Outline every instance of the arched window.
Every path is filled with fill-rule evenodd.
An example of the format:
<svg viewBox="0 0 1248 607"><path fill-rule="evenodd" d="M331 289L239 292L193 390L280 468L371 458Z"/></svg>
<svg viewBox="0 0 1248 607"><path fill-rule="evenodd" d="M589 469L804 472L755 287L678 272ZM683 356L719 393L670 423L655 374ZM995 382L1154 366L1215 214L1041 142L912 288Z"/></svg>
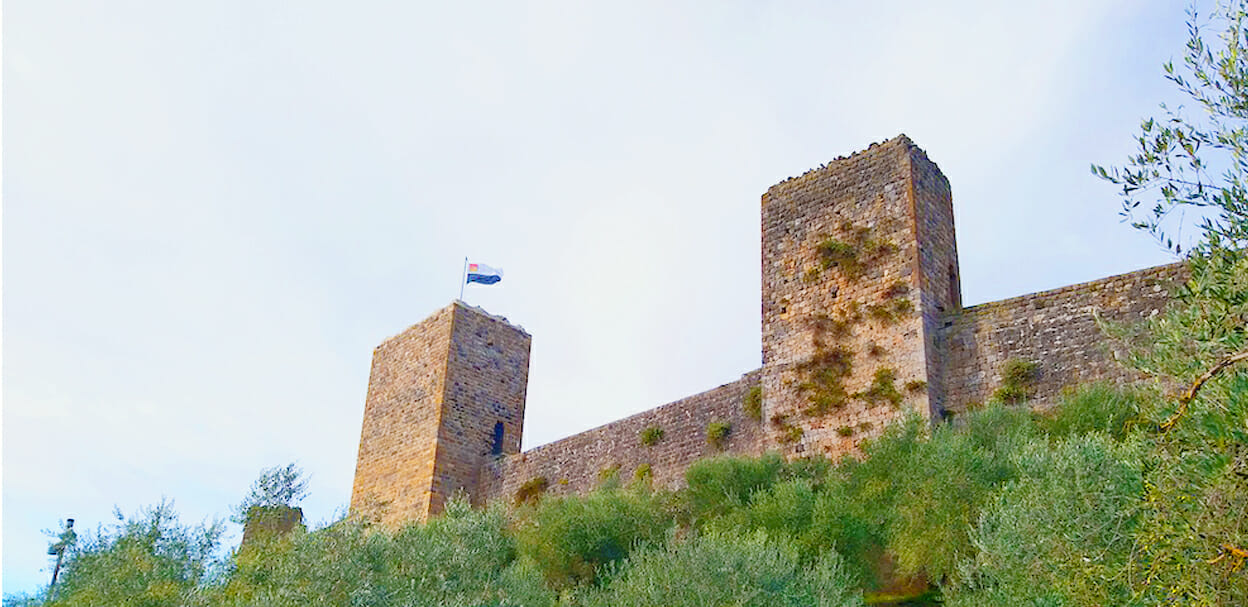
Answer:
<svg viewBox="0 0 1248 607"><path fill-rule="evenodd" d="M501 455L503 452L503 442L505 430L503 422L496 422L495 426L494 426L493 439L491 450L491 455Z"/></svg>

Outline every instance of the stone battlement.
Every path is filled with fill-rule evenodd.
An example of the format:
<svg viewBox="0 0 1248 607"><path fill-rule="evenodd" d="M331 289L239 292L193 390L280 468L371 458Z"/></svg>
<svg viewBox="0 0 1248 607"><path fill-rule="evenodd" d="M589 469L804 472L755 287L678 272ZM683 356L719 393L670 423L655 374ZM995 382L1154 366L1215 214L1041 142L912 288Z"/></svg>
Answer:
<svg viewBox="0 0 1248 607"><path fill-rule="evenodd" d="M1106 346L1098 323L1138 320L1158 312L1169 300L1170 288L1188 275L1183 264L1172 264L963 309L950 184L934 162L906 136L902 135L773 185L761 198L762 367L728 384L520 453L531 336L505 319L457 301L378 346L374 351L351 505L351 512L393 525L438 513L453 494L463 492L475 503L515 499L522 488L563 494L586 492L609 476L649 479L655 486L678 487L692 461L721 452L754 455L774 450L788 457L846 454L909 411L934 419L987 400L1000 385L1003 365L1014 360L1035 363L1029 397L1049 401L1066 386L1093 380L1128 381L1136 378L1115 360L1122 355Z"/></svg>

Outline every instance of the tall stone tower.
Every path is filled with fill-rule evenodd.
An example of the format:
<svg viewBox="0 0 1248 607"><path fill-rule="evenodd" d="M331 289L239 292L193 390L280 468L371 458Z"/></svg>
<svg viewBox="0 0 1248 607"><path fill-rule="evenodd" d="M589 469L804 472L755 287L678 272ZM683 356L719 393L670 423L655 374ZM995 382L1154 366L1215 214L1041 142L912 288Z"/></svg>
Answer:
<svg viewBox="0 0 1248 607"><path fill-rule="evenodd" d="M919 148L903 135L771 187L762 199L762 280L763 414L770 441L790 456L847 453L864 437L878 434L888 422L909 409L926 416L941 413L942 356L934 356L934 339L944 314L960 308L961 296L949 182Z"/></svg>
<svg viewBox="0 0 1248 607"><path fill-rule="evenodd" d="M520 452L531 338L524 330L458 300L377 347L374 352L351 502L351 513L388 524L398 524L440 513L448 498L461 491L476 503L478 479L482 466L495 457Z"/></svg>

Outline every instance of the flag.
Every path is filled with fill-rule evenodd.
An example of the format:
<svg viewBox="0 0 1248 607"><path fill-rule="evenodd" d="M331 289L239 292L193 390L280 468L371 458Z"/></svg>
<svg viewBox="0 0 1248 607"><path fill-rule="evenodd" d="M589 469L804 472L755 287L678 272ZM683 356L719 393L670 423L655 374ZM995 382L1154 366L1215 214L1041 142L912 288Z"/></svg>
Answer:
<svg viewBox="0 0 1248 607"><path fill-rule="evenodd" d="M500 281L503 273L501 269L495 268L482 264L474 263L470 263L467 268L466 283L494 284Z"/></svg>

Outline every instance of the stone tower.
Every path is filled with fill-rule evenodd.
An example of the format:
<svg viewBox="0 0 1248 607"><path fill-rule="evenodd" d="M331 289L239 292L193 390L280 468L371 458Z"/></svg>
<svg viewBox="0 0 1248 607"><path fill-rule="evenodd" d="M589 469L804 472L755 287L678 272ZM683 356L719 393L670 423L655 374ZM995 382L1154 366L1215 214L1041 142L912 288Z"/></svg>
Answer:
<svg viewBox="0 0 1248 607"><path fill-rule="evenodd" d="M941 414L942 356L934 356L935 339L942 316L960 308L961 296L949 182L925 153L903 135L773 186L762 196L762 276L763 416L770 442L790 456L847 453L864 437L878 434L888 422L909 409L926 416Z"/></svg>
<svg viewBox="0 0 1248 607"><path fill-rule="evenodd" d="M383 342L374 350L351 504L351 513L392 525L426 518L441 511L448 498L462 491L475 503L480 500L476 490L482 466L496 457L520 452L531 338L523 329L458 300L400 334Z"/></svg>

